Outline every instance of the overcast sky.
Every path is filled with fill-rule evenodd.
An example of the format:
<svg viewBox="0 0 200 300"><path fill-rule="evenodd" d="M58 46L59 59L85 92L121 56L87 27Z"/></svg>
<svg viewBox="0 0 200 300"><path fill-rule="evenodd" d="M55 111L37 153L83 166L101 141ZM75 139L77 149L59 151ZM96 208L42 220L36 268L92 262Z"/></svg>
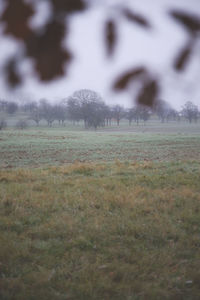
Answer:
<svg viewBox="0 0 200 300"><path fill-rule="evenodd" d="M200 16L200 0L136 0L102 0L99 5L94 5L85 13L77 14L71 17L71 27L70 34L67 39L67 43L74 55L74 59L68 69L66 77L56 80L50 84L40 84L35 75L30 63L25 63L21 67L26 79L23 87L14 92L7 93L4 80L2 75L0 80L1 98L18 99L28 98L37 100L42 98L46 98L52 101L58 101L70 95L76 90L84 88L91 89L99 92L108 104L113 104L117 103L126 106L131 106L133 102L133 97L131 92L116 94L111 91L111 86L113 82L122 72L134 67L143 65L149 67L154 75L163 79L162 84L163 93L162 98L169 102L176 108L180 108L189 99L200 106L200 57L200 42L196 47L195 52L188 65L185 73L177 74L172 67L172 63L178 52L184 45L187 41L187 35L183 28L168 15L167 11L173 8L178 8L186 10ZM144 30L143 28L133 24L122 18L117 18L119 34L118 44L113 59L107 59L105 52L103 30L104 21L113 15L113 9L112 5L117 3L122 4L145 16L153 26L152 30ZM6 39L2 37L2 27L0 30L1 39L0 60L0 68L2 68L3 64L8 56L20 50L20 46L15 43L10 37ZM39 8L37 16L32 20L32 24L36 26L45 21L48 16L48 8L44 5Z"/></svg>

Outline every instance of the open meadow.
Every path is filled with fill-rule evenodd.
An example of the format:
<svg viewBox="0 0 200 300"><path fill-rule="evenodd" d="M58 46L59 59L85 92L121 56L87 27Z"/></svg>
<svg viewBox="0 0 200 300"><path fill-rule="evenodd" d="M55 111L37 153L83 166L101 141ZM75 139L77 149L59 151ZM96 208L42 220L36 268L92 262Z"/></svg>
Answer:
<svg viewBox="0 0 200 300"><path fill-rule="evenodd" d="M34 127L24 130L18 130L11 128L0 132L0 167L6 168L21 167L40 167L50 165L63 165L75 162L108 162L117 160L126 161L172 161L200 159L200 123L196 124L189 124L185 122L179 122L162 123L154 121L146 124L127 126L127 123L120 126L105 127L96 131L92 130L84 130L82 126L56 127L49 128L45 127Z"/></svg>
<svg viewBox="0 0 200 300"><path fill-rule="evenodd" d="M129 126L125 124L94 130L85 130L78 126L54 127L33 127L23 130L11 128L0 131L0 300L25 300L46 299L50 300L103 299L125 300L148 299L199 299L200 289L200 124L189 124L185 122L177 122L163 123L150 121L146 126L142 124Z"/></svg>

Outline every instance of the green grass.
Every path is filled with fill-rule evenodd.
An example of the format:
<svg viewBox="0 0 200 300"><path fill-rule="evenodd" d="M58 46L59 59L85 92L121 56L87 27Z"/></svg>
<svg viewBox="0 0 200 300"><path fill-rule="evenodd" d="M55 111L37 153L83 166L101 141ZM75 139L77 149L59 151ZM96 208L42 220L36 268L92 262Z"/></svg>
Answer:
<svg viewBox="0 0 200 300"><path fill-rule="evenodd" d="M121 162L105 164L78 163L63 167L54 167L29 170L31 169L4 170L0 171L0 191L1 195L0 214L0 293L1 299L14 299L18 300L29 299L147 299L199 299L200 287L200 262L199 258L200 236L199 228L200 220L199 202L200 198L200 162L191 161L183 163Z"/></svg>
<svg viewBox="0 0 200 300"><path fill-rule="evenodd" d="M0 132L0 300L33 300L38 299L59 300L96 299L100 300L173 299L188 300L199 299L200 291L200 183L200 145L199 124L190 126L183 124L156 124L152 123L148 126L114 127L95 132L71 128L31 128L23 131L10 129Z"/></svg>

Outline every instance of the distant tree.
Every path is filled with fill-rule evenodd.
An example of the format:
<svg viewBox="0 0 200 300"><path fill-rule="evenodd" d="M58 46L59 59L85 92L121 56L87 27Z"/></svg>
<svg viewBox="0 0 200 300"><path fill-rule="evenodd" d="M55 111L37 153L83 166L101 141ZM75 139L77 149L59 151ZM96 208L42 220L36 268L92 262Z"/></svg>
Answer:
<svg viewBox="0 0 200 300"><path fill-rule="evenodd" d="M178 111L172 108L170 108L167 115L167 121L171 120L174 121L178 121L179 119L179 115Z"/></svg>
<svg viewBox="0 0 200 300"><path fill-rule="evenodd" d="M0 122L0 130L2 130L6 128L7 127L7 123L6 123L5 119L1 119Z"/></svg>
<svg viewBox="0 0 200 300"><path fill-rule="evenodd" d="M103 101L92 101L90 104L89 111L90 109L90 114L87 120L87 125L88 127L92 127L96 129L101 126L105 126L105 105Z"/></svg>
<svg viewBox="0 0 200 300"><path fill-rule="evenodd" d="M83 89L83 90L76 91L73 95L73 98L77 99L80 103L80 108L81 118L82 120L83 118L86 129L89 125L89 119L91 119L91 112L96 111L96 102L101 101L101 97L95 92L87 89Z"/></svg>
<svg viewBox="0 0 200 300"><path fill-rule="evenodd" d="M28 126L28 124L26 120L22 119L21 119L19 120L18 120L15 127L18 129L26 129Z"/></svg>
<svg viewBox="0 0 200 300"><path fill-rule="evenodd" d="M77 99L73 98L73 96L69 96L71 97L68 97L66 101L67 109L67 118L72 121L75 122L79 122L81 119L81 110L80 101Z"/></svg>
<svg viewBox="0 0 200 300"><path fill-rule="evenodd" d="M55 113L54 106L47 101L46 99L42 99L39 104L40 108L41 116L47 121L48 125L49 126L51 127L53 122L55 121L56 117Z"/></svg>
<svg viewBox="0 0 200 300"><path fill-rule="evenodd" d="M134 108L131 108L126 110L126 115L125 115L127 120L129 121L129 126L130 126L135 117L135 113Z"/></svg>
<svg viewBox="0 0 200 300"><path fill-rule="evenodd" d="M198 117L199 113L198 107L190 101L187 101L184 105L182 109L182 115L191 123L193 121L197 122Z"/></svg>
<svg viewBox="0 0 200 300"><path fill-rule="evenodd" d="M21 110L25 112L31 113L35 111L38 106L38 103L35 101L30 101L32 102L28 102L21 106Z"/></svg>
<svg viewBox="0 0 200 300"><path fill-rule="evenodd" d="M34 109L33 111L32 109L29 115L29 119L35 121L37 125L38 126L39 126L39 122L42 120L43 116L42 112L39 106L37 105Z"/></svg>
<svg viewBox="0 0 200 300"><path fill-rule="evenodd" d="M157 99L155 103L154 104L153 109L157 115L158 117L161 121L163 123L168 120L169 113L171 109L170 105L165 101L160 99L158 101Z"/></svg>
<svg viewBox="0 0 200 300"><path fill-rule="evenodd" d="M108 127L109 124L111 127L112 115L112 111L111 107L107 106L109 105L104 105L104 109L105 123Z"/></svg>
<svg viewBox="0 0 200 300"><path fill-rule="evenodd" d="M6 110L8 114L13 114L17 111L18 107L18 104L14 102L9 102L7 105L7 106Z"/></svg>
<svg viewBox="0 0 200 300"><path fill-rule="evenodd" d="M65 105L61 103L57 105L55 105L53 106L54 114L56 121L57 119L60 125L60 123L64 124L65 119L66 121L67 115L67 110Z"/></svg>
<svg viewBox="0 0 200 300"><path fill-rule="evenodd" d="M138 126L139 123L140 117L140 110L138 104L137 106L133 108L134 115L134 119Z"/></svg>
<svg viewBox="0 0 200 300"><path fill-rule="evenodd" d="M119 126L120 120L125 117L126 113L126 112L123 106L117 105L116 105L112 107L112 115L115 120L116 120L118 126Z"/></svg>
<svg viewBox="0 0 200 300"><path fill-rule="evenodd" d="M7 101L2 99L1 101L0 99L0 111L6 111L8 103Z"/></svg>
<svg viewBox="0 0 200 300"><path fill-rule="evenodd" d="M137 108L139 112L139 118L145 122L150 119L151 113L150 108L144 105L138 105Z"/></svg>
<svg viewBox="0 0 200 300"><path fill-rule="evenodd" d="M83 120L85 128L94 127L95 129L99 126L103 126L105 123L105 116L106 108L105 104L98 93L95 92L87 89L82 89L82 90L75 91L73 95L68 98L67 103L67 109L69 117L73 120Z"/></svg>

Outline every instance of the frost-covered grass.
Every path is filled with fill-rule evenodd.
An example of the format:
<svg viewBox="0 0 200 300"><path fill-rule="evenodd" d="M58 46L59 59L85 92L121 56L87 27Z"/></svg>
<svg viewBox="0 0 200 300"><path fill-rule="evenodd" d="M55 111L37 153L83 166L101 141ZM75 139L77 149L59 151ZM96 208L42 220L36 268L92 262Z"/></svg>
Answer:
<svg viewBox="0 0 200 300"><path fill-rule="evenodd" d="M127 127L124 126L101 129L96 132L82 130L78 127L54 128L31 128L24 130L18 130L10 129L0 132L0 167L12 167L31 166L35 167L43 165L61 165L79 161L83 162L88 161L94 162L97 161L112 161L116 159L123 161L129 160L140 161L146 160L161 161L165 161L190 159L192 154L192 158L196 159L200 159L200 124L191 124L183 123L161 124L157 122L145 126L143 125Z"/></svg>

